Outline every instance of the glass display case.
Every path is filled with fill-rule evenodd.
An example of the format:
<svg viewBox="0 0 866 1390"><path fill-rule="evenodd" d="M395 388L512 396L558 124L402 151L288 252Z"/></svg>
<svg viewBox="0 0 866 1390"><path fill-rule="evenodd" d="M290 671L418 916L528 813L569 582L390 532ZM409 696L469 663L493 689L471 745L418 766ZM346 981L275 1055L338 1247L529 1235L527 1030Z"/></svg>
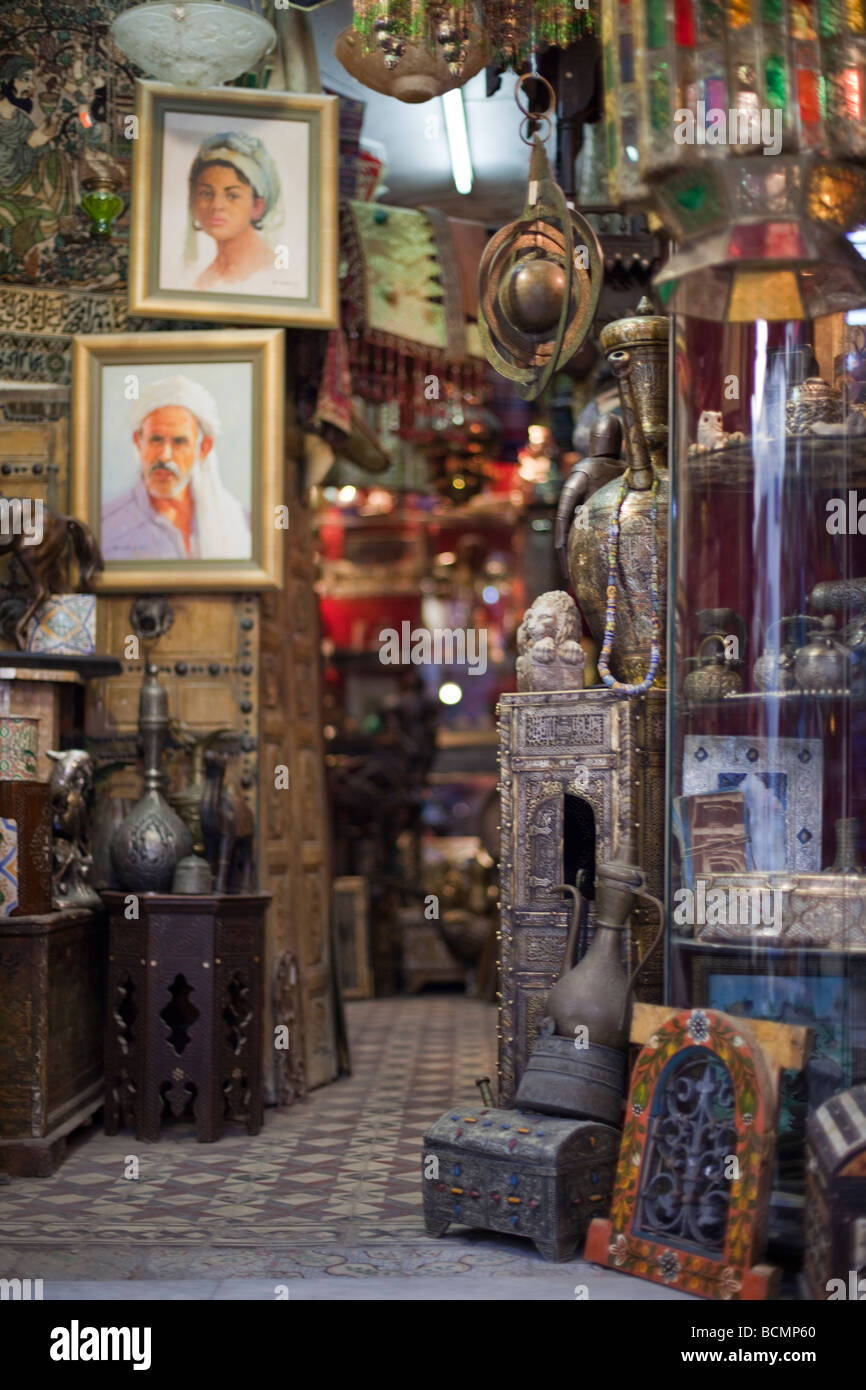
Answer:
<svg viewBox="0 0 866 1390"><path fill-rule="evenodd" d="M672 1004L715 1007L737 1016L808 1025L816 1035L810 1060L802 1074L785 1073L773 1212L788 1209L795 1225L805 1186L804 1142L807 1114L834 1093L866 1078L866 416L860 356L846 352L844 317L811 321L724 323L681 317L676 320L673 399L673 485L668 610L671 689L668 710L668 981Z"/></svg>

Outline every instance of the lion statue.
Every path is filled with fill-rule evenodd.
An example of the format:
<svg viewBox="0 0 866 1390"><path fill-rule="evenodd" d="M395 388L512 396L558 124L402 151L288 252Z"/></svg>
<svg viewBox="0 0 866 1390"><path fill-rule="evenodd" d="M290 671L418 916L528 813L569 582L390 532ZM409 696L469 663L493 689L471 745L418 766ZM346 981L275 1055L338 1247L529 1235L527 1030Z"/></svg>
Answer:
<svg viewBox="0 0 866 1390"><path fill-rule="evenodd" d="M563 691L583 688L583 673L585 654L579 641L581 631L575 602L564 590L545 592L535 600L525 614L517 633L518 656L516 666L519 691Z"/></svg>

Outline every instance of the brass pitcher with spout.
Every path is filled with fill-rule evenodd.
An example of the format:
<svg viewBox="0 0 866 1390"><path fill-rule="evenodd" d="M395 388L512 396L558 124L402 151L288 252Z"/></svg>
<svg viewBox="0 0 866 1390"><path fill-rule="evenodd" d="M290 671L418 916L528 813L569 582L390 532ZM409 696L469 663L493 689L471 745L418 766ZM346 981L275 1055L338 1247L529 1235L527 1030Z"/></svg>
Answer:
<svg viewBox="0 0 866 1390"><path fill-rule="evenodd" d="M546 1015L518 1089L517 1106L546 1113L584 1118L619 1125L626 1088L627 1053L633 983L659 943L666 919L662 903L646 891L644 875L635 864L632 835L625 834L613 859L599 866L596 882L596 922L593 940L579 964L574 962L579 920L579 895L572 885L557 885L575 896L575 908L560 977L548 996ZM622 939L637 896L654 903L659 913L659 926L652 943L630 976L622 964Z"/></svg>
<svg viewBox="0 0 866 1390"><path fill-rule="evenodd" d="M665 683L666 580L668 543L669 474L667 465L668 355L669 318L653 314L650 302L644 297L633 317L607 324L600 336L601 345L618 380L627 462L625 495L620 499L622 480L616 477L595 491L575 518L568 539L568 568L573 589L594 640L602 647L606 619L611 523L618 518L619 531L616 576L616 610L609 666L613 678L626 684L641 684L649 670L654 631L658 634L659 658L654 684L661 688ZM654 557L657 576L657 626L653 620L652 573ZM659 483L653 497L653 482Z"/></svg>

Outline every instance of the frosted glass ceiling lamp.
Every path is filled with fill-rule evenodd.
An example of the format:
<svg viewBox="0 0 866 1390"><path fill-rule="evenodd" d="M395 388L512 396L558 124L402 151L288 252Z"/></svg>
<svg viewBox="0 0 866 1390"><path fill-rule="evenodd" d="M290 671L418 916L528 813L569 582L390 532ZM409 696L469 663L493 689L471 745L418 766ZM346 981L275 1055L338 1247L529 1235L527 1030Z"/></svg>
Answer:
<svg viewBox="0 0 866 1390"><path fill-rule="evenodd" d="M199 88L219 86L255 68L265 54L275 46L276 36L273 26L258 12L260 0L250 0L246 5L229 0L187 0L181 4L152 0L121 13L112 24L112 37L123 53L149 76L175 85Z"/></svg>

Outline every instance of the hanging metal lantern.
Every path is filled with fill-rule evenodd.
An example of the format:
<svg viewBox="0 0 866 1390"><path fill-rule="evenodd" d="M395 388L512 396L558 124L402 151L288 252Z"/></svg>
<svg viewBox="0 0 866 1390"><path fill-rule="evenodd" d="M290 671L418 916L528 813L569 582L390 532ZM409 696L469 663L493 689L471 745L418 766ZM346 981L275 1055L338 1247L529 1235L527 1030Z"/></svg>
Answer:
<svg viewBox="0 0 866 1390"><path fill-rule="evenodd" d="M445 53L451 51L425 43L422 39L396 38L393 29L377 32L379 37L387 40L387 44L371 44L350 25L338 35L334 47L335 56L350 75L366 87L410 104L426 102L460 86L481 71L490 58L490 49L485 34L477 30L459 46L459 61L446 59Z"/></svg>
<svg viewBox="0 0 866 1390"><path fill-rule="evenodd" d="M479 333L485 354L498 373L514 383L517 393L526 401L537 398L553 376L574 355L592 326L603 277L602 253L596 236L588 222L567 205L561 190L554 180L540 134L536 131L530 139L523 137L532 148L526 205L520 218L495 234L485 249L479 269ZM527 74L518 81L515 97L527 123L546 123L548 134L556 97L549 82ZM544 116L520 104L527 81L545 85L552 101Z"/></svg>
<svg viewBox="0 0 866 1390"><path fill-rule="evenodd" d="M669 309L717 320L796 319L852 309L866 303L866 266L844 235L866 219L866 0L827 3L817 0L679 0L617 0L602 9L607 140L612 192L623 202L655 209L679 247L657 279Z"/></svg>

